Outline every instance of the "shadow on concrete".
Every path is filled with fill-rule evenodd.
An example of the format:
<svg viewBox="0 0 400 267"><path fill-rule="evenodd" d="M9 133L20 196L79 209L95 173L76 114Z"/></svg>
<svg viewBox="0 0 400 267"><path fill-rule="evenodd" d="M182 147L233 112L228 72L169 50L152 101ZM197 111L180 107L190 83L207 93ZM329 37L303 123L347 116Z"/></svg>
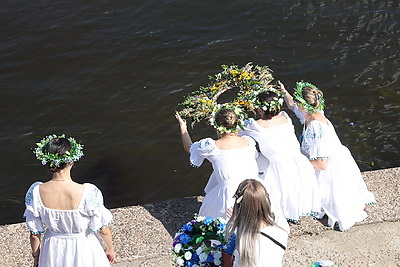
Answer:
<svg viewBox="0 0 400 267"><path fill-rule="evenodd" d="M188 197L181 199L164 201L155 203L142 205L151 215L160 221L171 236L173 238L175 234L184 224L188 222L194 218L194 214L198 212L201 206L201 202L200 197Z"/></svg>

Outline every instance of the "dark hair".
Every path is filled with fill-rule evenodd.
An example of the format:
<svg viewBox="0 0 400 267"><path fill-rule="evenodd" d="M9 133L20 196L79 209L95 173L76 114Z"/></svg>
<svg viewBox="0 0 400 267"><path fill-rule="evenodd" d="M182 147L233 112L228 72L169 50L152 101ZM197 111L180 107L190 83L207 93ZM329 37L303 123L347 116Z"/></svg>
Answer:
<svg viewBox="0 0 400 267"><path fill-rule="evenodd" d="M218 126L223 126L227 129L232 129L236 127L239 121L237 116L235 112L233 110L229 109L222 109L218 111L215 116L215 121Z"/></svg>
<svg viewBox="0 0 400 267"><path fill-rule="evenodd" d="M48 144L46 146L44 150L45 153L49 153L61 155L65 155L67 151L71 151L71 144L69 140L65 138L55 138L51 140L50 140ZM51 172L57 172L63 169L67 166L67 163L60 163L60 167L54 166L50 166L50 163L45 164Z"/></svg>
<svg viewBox="0 0 400 267"><path fill-rule="evenodd" d="M272 91L264 91L257 95L257 97L259 102L265 105L267 105L273 101L274 101L279 97L278 94ZM282 108L282 106L278 106L278 105L274 108L267 108L267 110L262 110L261 113L258 109L257 111L259 116L263 119L268 120L275 116L279 114Z"/></svg>

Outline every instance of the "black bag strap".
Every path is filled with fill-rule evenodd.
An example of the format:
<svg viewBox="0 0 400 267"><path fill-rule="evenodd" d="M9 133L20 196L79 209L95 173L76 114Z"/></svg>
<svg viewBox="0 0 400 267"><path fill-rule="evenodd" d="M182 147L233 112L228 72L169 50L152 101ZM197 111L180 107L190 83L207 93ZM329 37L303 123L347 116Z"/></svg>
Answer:
<svg viewBox="0 0 400 267"><path fill-rule="evenodd" d="M261 152L259 145L259 144L255 138L251 136L248 137L250 137L255 141L256 145L256 149L260 154Z"/></svg>
<svg viewBox="0 0 400 267"><path fill-rule="evenodd" d="M260 232L262 235L268 238L273 242L284 250L286 250L286 247L276 240L270 236L262 232Z"/></svg>

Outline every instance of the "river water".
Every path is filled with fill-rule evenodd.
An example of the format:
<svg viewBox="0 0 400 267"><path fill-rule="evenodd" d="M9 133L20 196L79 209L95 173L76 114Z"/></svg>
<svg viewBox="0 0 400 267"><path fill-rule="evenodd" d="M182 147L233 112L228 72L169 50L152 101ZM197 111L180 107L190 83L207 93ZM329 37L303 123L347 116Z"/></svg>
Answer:
<svg viewBox="0 0 400 267"><path fill-rule="evenodd" d="M74 166L73 176L78 182L93 182L103 191L106 205L111 208L201 194L211 171L210 163L196 169L189 166L187 153L183 151L174 112L185 95L208 82L208 76L220 72L220 64L236 64L241 66L249 62L259 65L268 65L274 72L273 76L292 88L297 80L311 81L324 91L327 104L326 113L335 126L340 139L351 151L361 170L369 170L400 166L399 148L400 132L399 116L400 108L400 47L399 2L388 0L352 0L263 1L259 0L237 1L191 1L175 0L153 1L15 1L2 1L0 21L0 73L1 87L0 118L1 122L0 143L1 153L0 224L23 221L24 195L30 184L38 180L44 181L51 176L35 158L31 150L42 137L51 133L72 135L85 145L85 157ZM209 136L216 137L213 130L199 123L191 133L194 140ZM296 129L301 130L296 120Z"/></svg>

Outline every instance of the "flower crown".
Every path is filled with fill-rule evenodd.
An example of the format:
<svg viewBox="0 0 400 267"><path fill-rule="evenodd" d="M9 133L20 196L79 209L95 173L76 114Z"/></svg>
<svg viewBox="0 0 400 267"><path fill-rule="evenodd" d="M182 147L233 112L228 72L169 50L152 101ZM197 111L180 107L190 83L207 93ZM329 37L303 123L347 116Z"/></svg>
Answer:
<svg viewBox="0 0 400 267"><path fill-rule="evenodd" d="M257 109L261 109L266 112L266 111L271 112L277 110L278 110L283 106L285 93L278 90L272 87L271 88L255 91L252 93L244 97L245 100L250 103L250 110L253 111ZM276 93L277 96L272 98L272 101L268 102L262 101L259 100L259 94L266 91L270 91Z"/></svg>
<svg viewBox="0 0 400 267"><path fill-rule="evenodd" d="M42 165L45 165L49 163L49 167L60 167L60 165L64 163L69 164L78 161L83 155L83 145L79 144L75 139L71 137L67 138L71 145L70 151L66 151L65 155L60 155L57 153L50 153L45 151L46 147L50 141L56 138L66 138L64 134L58 136L54 134L45 137L39 142L41 143L36 143L37 147L35 148L33 152L36 156L37 159L41 161Z"/></svg>
<svg viewBox="0 0 400 267"><path fill-rule="evenodd" d="M240 130L238 129L243 129L243 123L245 119L246 118L244 114L245 114L241 108L230 103L227 103L223 104L217 104L212 113L210 119L209 117L209 122L217 131L217 132L221 134L226 133L236 133ZM228 109L233 110L236 115L238 119L238 121L235 127L230 129L228 129L224 126L220 125L218 125L215 119L216 114L223 109Z"/></svg>
<svg viewBox="0 0 400 267"><path fill-rule="evenodd" d="M303 88L307 86L308 86L314 89L318 89L316 86L310 83L301 81L302 82L296 82L296 88L294 93L293 96L296 101L300 103L308 113L313 114L319 111L319 110L323 110L325 106L325 101L323 97L318 95L319 105L316 107L311 106L303 97Z"/></svg>
<svg viewBox="0 0 400 267"><path fill-rule="evenodd" d="M252 63L248 63L243 67L239 67L236 65L226 66L228 65L221 65L222 71L213 76L209 76L210 83L207 87L200 86L199 90L193 92L186 96L183 102L179 104L183 109L178 112L181 117L188 118L192 121L192 126L198 122L212 118L213 113L218 107L217 99L220 95L229 90L238 89L232 101L226 103L240 108L240 113L243 114L243 118L247 117L246 111L251 109L252 103L246 100L245 97L255 91L260 90L264 90L273 86L269 84L273 79L271 72L273 72L266 66L253 66Z"/></svg>

